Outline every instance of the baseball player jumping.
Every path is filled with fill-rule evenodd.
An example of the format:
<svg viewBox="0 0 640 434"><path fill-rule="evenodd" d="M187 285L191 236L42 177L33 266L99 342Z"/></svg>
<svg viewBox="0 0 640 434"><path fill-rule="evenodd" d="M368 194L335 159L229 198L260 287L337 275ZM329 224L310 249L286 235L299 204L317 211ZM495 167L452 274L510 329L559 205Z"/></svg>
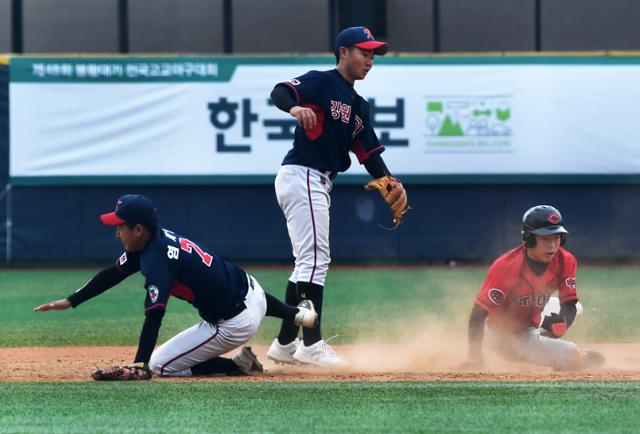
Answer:
<svg viewBox="0 0 640 434"><path fill-rule="evenodd" d="M329 233L330 192L335 175L348 169L351 163L349 152L353 152L358 160L375 179L367 188L377 188L392 208L397 226L408 208L405 191L401 183L391 176L380 154L384 151L371 125L368 104L354 89L354 81L364 79L373 66L375 55L383 55L389 50L386 43L375 40L370 30L364 27L350 27L339 33L335 42L336 68L328 71L310 71L301 76L276 85L271 94L274 104L281 110L296 118L298 125L295 130L293 147L285 156L275 181L275 189L278 202L284 214L295 260L295 266L288 282L285 294L285 302L296 304L302 300L313 300L320 321L322 314L323 290L330 260ZM279 335L273 342L267 354L268 358L281 363L303 363L324 366L340 366L346 364L321 337L320 327L303 330L303 342L298 339L299 326L283 320Z"/></svg>
<svg viewBox="0 0 640 434"><path fill-rule="evenodd" d="M501 255L492 265L476 299L469 320L469 357L462 367L466 369L480 368L483 364L482 343L486 329L488 343L500 354L506 358L551 367L557 370L577 370L604 364L604 356L594 351L582 351L572 342L561 339L582 309L577 297L576 280L577 261L574 256L562 247L565 243L568 232L564 227L561 213L552 206L540 205L528 209L522 219L522 245ZM545 309L552 295L558 290L559 309ZM548 315L542 315L543 309L550 311Z"/></svg>
<svg viewBox="0 0 640 434"><path fill-rule="evenodd" d="M248 374L262 370L262 366L249 347L244 347L232 360L218 356L240 347L253 337L265 315L278 317L297 326L312 327L316 326L317 316L312 302L306 300L295 307L286 305L264 291L256 279L237 266L224 260L202 245L167 229L159 228L155 207L149 199L140 195L125 195L118 200L115 211L100 216L104 224L116 227L116 234L126 250L113 265L101 271L80 289L65 299L50 302L36 307L35 311L62 310L76 306L104 292L138 271L144 275L147 294L145 301L145 318L134 363L141 363L145 372L165 376L183 376L221 374ZM192 304L198 311L202 321L170 339L154 351L161 323L171 295ZM93 378L100 379L130 379L128 373L134 367L128 367L123 375L121 369L116 372L128 378Z"/></svg>

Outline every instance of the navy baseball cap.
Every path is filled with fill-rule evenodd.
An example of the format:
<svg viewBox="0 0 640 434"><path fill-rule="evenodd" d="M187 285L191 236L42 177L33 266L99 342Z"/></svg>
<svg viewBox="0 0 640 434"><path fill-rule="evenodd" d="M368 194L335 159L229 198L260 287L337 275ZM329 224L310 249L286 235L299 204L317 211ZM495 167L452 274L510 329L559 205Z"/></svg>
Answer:
<svg viewBox="0 0 640 434"><path fill-rule="evenodd" d="M377 55L383 55L387 53L388 49L387 43L379 41L376 41L371 31L367 28L363 26L357 26L355 27L350 27L343 30L337 35L335 43L335 54L339 56L339 50L341 46L347 47L352 46L367 50L372 50Z"/></svg>
<svg viewBox="0 0 640 434"><path fill-rule="evenodd" d="M140 224L154 228L157 228L157 212L154 204L149 199L142 195L128 194L120 197L117 201L115 211L101 215L100 218L103 224L113 226L123 224L127 224L131 225Z"/></svg>

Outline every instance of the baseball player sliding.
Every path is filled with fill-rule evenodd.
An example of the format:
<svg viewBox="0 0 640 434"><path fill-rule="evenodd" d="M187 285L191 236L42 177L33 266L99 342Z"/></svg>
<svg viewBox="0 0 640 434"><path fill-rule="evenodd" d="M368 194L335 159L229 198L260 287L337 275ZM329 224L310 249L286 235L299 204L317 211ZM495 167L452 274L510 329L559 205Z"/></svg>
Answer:
<svg viewBox="0 0 640 434"><path fill-rule="evenodd" d="M116 234L126 250L114 264L98 273L80 289L65 299L53 301L36 307L35 311L62 310L77 306L111 288L139 270L145 277L146 296L144 309L145 317L134 362L142 366L125 366L95 371L94 378L98 380L115 380L148 379L153 374L164 376L186 376L219 374L236 375L262 371L262 366L249 347L244 347L232 360L218 356L240 347L253 337L265 315L278 317L297 326L312 327L316 326L317 316L312 302L305 300L296 307L286 305L263 290L258 281L239 267L224 260L202 245L167 229L159 228L155 205L147 198L140 195L125 195L118 200L115 211L100 216L104 224L116 227ZM167 309L170 296L185 300L197 309L202 321L170 339L154 351L162 319Z"/></svg>
<svg viewBox="0 0 640 434"><path fill-rule="evenodd" d="M577 262L574 256L562 247L565 243L568 232L564 227L561 213L552 206L540 205L528 209L522 219L522 245L501 255L492 265L476 299L469 320L469 359L461 367L467 369L479 368L483 365L482 344L486 329L488 343L500 354L506 358L551 367L557 370L577 370L604 364L604 356L594 351L582 351L572 342L560 338L564 335L582 309L577 297L576 278ZM548 315L541 316L554 291L558 291L559 309L546 309Z"/></svg>
<svg viewBox="0 0 640 434"><path fill-rule="evenodd" d="M285 302L296 304L302 300L312 300L321 321L324 284L330 261L329 230L330 193L333 181L337 174L347 170L351 163L349 152L353 152L358 160L375 179L367 185L367 189L378 189L392 209L396 226L401 223L402 217L408 208L405 190L400 182L391 176L380 155L384 150L371 126L368 103L354 90L354 81L364 79L373 66L375 55L383 55L389 50L386 43L375 40L370 30L364 27L350 27L339 33L335 42L336 68L328 71L310 71L299 77L277 84L270 95L276 107L297 119L293 147L286 155L276 177L275 188L278 202L284 214L295 260L295 266L287 284ZM281 363L303 363L331 367L346 364L321 337L320 327L303 330L303 342L298 339L299 326L283 320L279 335L273 342L267 354L268 358Z"/></svg>

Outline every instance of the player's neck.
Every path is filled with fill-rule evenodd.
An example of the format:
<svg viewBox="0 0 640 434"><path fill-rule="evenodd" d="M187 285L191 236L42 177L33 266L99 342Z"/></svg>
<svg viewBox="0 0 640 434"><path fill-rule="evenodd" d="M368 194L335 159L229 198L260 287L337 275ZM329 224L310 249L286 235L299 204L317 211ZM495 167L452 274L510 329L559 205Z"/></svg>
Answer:
<svg viewBox="0 0 640 434"><path fill-rule="evenodd" d="M538 276L542 275L547 270L548 264L548 263L536 261L530 257L526 249L525 250L525 258L527 263L529 267L533 272L535 274Z"/></svg>
<svg viewBox="0 0 640 434"><path fill-rule="evenodd" d="M343 79L348 82L351 86L354 86L355 80L355 78L350 75L347 70L346 66L343 65L345 64L340 63L336 68L336 69Z"/></svg>

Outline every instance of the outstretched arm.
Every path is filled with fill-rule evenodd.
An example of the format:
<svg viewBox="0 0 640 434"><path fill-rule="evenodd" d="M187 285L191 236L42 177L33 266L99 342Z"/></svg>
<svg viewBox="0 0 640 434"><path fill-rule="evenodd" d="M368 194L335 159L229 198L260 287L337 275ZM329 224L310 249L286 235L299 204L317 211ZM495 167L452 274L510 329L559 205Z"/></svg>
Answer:
<svg viewBox="0 0 640 434"><path fill-rule="evenodd" d="M71 302L67 299L62 299L58 300L52 301L51 302L43 304L34 308L34 311L38 311L59 310L64 310L71 307Z"/></svg>
<svg viewBox="0 0 640 434"><path fill-rule="evenodd" d="M115 264L98 273L81 288L65 299L58 300L43 304L34 308L35 311L64 310L70 307L74 307L98 295L116 285L129 276L120 270Z"/></svg>
<svg viewBox="0 0 640 434"><path fill-rule="evenodd" d="M163 308L157 308L147 313L140 336L137 353L135 357L134 363L142 363L147 367L153 351L158 337L159 331L165 311Z"/></svg>
<svg viewBox="0 0 640 434"><path fill-rule="evenodd" d="M484 334L484 327L485 321L488 315L488 312L481 308L479 305L475 304L470 314L468 326L468 360L460 367L463 369L472 369L481 367L485 361L482 353L482 346Z"/></svg>

